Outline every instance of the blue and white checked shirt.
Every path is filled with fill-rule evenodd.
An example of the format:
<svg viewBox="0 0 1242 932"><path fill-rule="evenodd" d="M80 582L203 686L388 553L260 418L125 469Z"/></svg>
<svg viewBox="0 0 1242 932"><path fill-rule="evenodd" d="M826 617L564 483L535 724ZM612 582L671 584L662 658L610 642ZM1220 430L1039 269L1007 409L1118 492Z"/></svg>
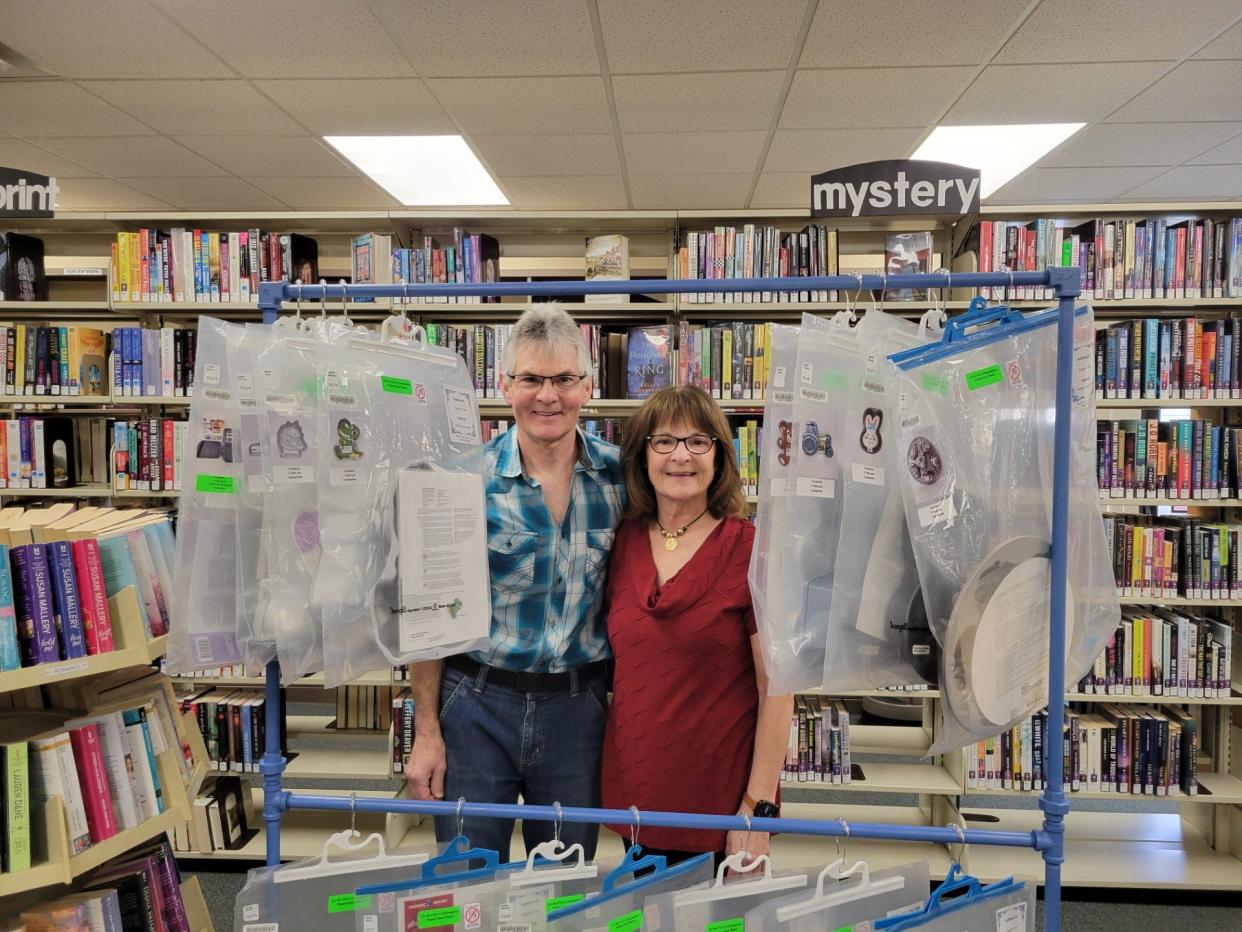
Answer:
<svg viewBox="0 0 1242 932"><path fill-rule="evenodd" d="M578 430L579 460L575 465L567 512L560 528L554 526L538 482L523 472L516 431L513 427L487 443L485 451L489 475L486 492L492 612L491 649L470 655L478 662L516 672L563 672L610 656L604 612L605 579L614 535L627 501L618 447Z"/></svg>

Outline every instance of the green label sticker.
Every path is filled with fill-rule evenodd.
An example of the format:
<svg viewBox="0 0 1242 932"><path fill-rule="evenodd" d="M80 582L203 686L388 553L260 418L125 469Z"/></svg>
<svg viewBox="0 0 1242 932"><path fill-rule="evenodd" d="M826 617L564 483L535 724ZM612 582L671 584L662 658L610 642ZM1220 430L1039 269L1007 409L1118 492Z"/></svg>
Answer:
<svg viewBox="0 0 1242 932"><path fill-rule="evenodd" d="M1004 377L1003 371L1000 365L994 365L966 373L965 379L968 390L974 391L1003 381Z"/></svg>
<svg viewBox="0 0 1242 932"><path fill-rule="evenodd" d="M641 929L642 925L642 910L639 909L615 918L609 921L607 925L607 932L631 932Z"/></svg>
<svg viewBox="0 0 1242 932"><path fill-rule="evenodd" d="M388 376L381 376L381 387L384 392L407 395L413 395L413 390L412 383L409 379L405 379Z"/></svg>
<svg viewBox="0 0 1242 932"><path fill-rule="evenodd" d="M732 919L722 920L708 923L705 927L705 932L744 932L744 917L738 917Z"/></svg>
<svg viewBox="0 0 1242 932"><path fill-rule="evenodd" d="M847 926L843 927L840 927L833 932L852 932L852 926Z"/></svg>
<svg viewBox="0 0 1242 932"><path fill-rule="evenodd" d="M197 474L195 485L195 491L199 493L220 494L233 494L236 490L236 481L235 477L203 474Z"/></svg>
<svg viewBox="0 0 1242 932"><path fill-rule="evenodd" d="M837 391L843 391L847 389L849 385L849 381L845 375L838 372L826 371L821 374L821 387L828 390Z"/></svg>
<svg viewBox="0 0 1242 932"><path fill-rule="evenodd" d="M584 894L572 894L547 899L545 902L546 913L550 913L575 904L584 900Z"/></svg>
<svg viewBox="0 0 1242 932"><path fill-rule="evenodd" d="M947 396L949 388L948 382L945 378L929 373L925 373L921 375L920 384L924 390L938 394Z"/></svg>
<svg viewBox="0 0 1242 932"><path fill-rule="evenodd" d="M418 914L418 929L436 928L455 925L461 921L462 908L458 906L421 910Z"/></svg>
<svg viewBox="0 0 1242 932"><path fill-rule="evenodd" d="M328 897L328 914L347 912L352 912L358 909L366 909L370 907L370 895L364 895L359 897L352 893L333 895Z"/></svg>

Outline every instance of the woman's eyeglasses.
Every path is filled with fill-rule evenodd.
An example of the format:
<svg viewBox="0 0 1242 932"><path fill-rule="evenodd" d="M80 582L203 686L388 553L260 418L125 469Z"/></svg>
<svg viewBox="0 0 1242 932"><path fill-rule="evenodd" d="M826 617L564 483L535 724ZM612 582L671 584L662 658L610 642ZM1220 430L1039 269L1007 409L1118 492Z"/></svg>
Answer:
<svg viewBox="0 0 1242 932"><path fill-rule="evenodd" d="M508 378L515 389L524 393L536 393L541 389L545 381L550 382L554 390L561 394L568 393L577 388L588 375L567 373L545 376L528 373L509 373Z"/></svg>
<svg viewBox="0 0 1242 932"><path fill-rule="evenodd" d="M679 444L684 444L686 448L691 454L704 455L712 450L716 442L716 438L705 434L691 434L687 437L676 437L672 435L664 434L649 435L646 439L649 445L654 452L661 454L671 454Z"/></svg>

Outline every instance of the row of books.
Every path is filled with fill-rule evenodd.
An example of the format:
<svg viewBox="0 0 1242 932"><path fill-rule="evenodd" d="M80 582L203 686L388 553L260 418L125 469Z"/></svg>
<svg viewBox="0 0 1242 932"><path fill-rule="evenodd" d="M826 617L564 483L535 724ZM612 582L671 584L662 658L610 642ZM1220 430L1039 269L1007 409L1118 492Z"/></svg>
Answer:
<svg viewBox="0 0 1242 932"><path fill-rule="evenodd" d="M1184 298L1192 299L1242 296L1242 217L1224 220L1156 218L1137 220L1095 218L1075 225L1045 217L1031 222L981 221L978 229L979 271L1040 271L1050 267L1078 266L1083 272L1083 292L1098 300ZM984 297L1017 299L1050 298L1045 289L996 287L980 289Z"/></svg>
<svg viewBox="0 0 1242 932"><path fill-rule="evenodd" d="M191 820L177 824L169 833L174 851L190 854L199 854L240 849L253 837L260 822L260 814L254 811L249 788L238 776L220 774L208 777L193 805Z"/></svg>
<svg viewBox="0 0 1242 932"><path fill-rule="evenodd" d="M698 385L713 397L724 400L761 400L765 397L770 368L771 324L741 322L694 324L683 320L678 326L676 377L678 385Z"/></svg>
<svg viewBox="0 0 1242 932"><path fill-rule="evenodd" d="M1228 399L1242 397L1242 319L1235 318L1206 321L1191 317L1161 320L1149 318L1120 322L1095 333L1095 378L1097 399Z"/></svg>
<svg viewBox="0 0 1242 932"><path fill-rule="evenodd" d="M177 228L166 231L144 228L136 232L120 232L111 246L110 279L113 302L258 302L259 282L300 280L309 283L318 281L318 245L314 239L296 234L263 232L258 229L229 232L218 232Z"/></svg>
<svg viewBox="0 0 1242 932"><path fill-rule="evenodd" d="M844 701L817 696L797 696L790 724L789 738L782 774L782 781L803 782L825 782L846 784L852 782L852 769L849 731L850 717Z"/></svg>
<svg viewBox="0 0 1242 932"><path fill-rule="evenodd" d="M392 768L394 774L404 773L404 767L412 751L415 732L415 707L414 700L407 690L403 690L391 697L390 723L391 727Z"/></svg>
<svg viewBox="0 0 1242 932"><path fill-rule="evenodd" d="M433 236L423 236L421 248L399 248L391 250L391 266L387 277L373 277L365 264L373 248L375 256L381 255L377 235L359 237L353 241L355 282L369 281L373 283L406 283L412 286L426 284L487 283L499 281L500 250L498 241L490 235L464 232L460 227L454 227L451 245L443 245ZM410 295L414 303L480 303L497 302L498 298L484 299L476 296L458 297L424 297Z"/></svg>
<svg viewBox="0 0 1242 932"><path fill-rule="evenodd" d="M585 417L580 420L580 426L585 433L618 445L622 442L624 419L612 417L604 418ZM512 419L496 418L484 418L480 420L482 439L485 443L508 430L512 425Z"/></svg>
<svg viewBox="0 0 1242 932"><path fill-rule="evenodd" d="M712 230L686 233L684 243L677 249L677 276L683 279L723 279L765 277L805 277L837 274L838 262L837 231L818 224L809 224L800 231L783 233L776 226L745 224L740 229L730 226L716 226ZM683 294L682 300L693 303L836 301L836 291L805 290L794 292L767 292L753 293L731 292L709 293L694 292Z"/></svg>
<svg viewBox="0 0 1242 932"><path fill-rule="evenodd" d="M181 714L190 714L196 721L205 746L211 770L238 772L258 772L266 744L266 704L263 691L255 689L234 689L226 687L211 687L179 695ZM280 722L282 753L286 748L284 694L282 690Z"/></svg>
<svg viewBox="0 0 1242 932"><path fill-rule="evenodd" d="M112 424L113 486L115 490L180 491L182 487L185 453L184 449L188 436L189 422L168 418L152 418L137 420L117 420ZM201 460L213 450L207 446L210 441L201 441L196 456ZM225 445L218 445L218 452L222 457L229 448Z"/></svg>
<svg viewBox="0 0 1242 932"><path fill-rule="evenodd" d="M1101 792L1140 795L1198 794L1198 724L1190 712L1171 706L1131 709L1117 705L1093 705L1091 713L1066 709L1061 742L1064 786L1072 792ZM1049 714L1044 710L994 738L975 743L973 751L967 750L966 789L1006 789L1036 791L1045 789L1046 777L1044 766L1049 748Z"/></svg>
<svg viewBox="0 0 1242 932"><path fill-rule="evenodd" d="M190 932L191 927L180 884L180 875L172 848L166 838L161 838L129 854L126 860L110 864L92 875L86 883L86 889L60 897L20 913L21 928L30 932Z"/></svg>
<svg viewBox="0 0 1242 932"><path fill-rule="evenodd" d="M1127 611L1091 670L1079 683L1079 692L1100 695L1139 695L1210 698L1231 696L1232 627L1228 622L1163 608L1154 608L1150 611Z"/></svg>
<svg viewBox="0 0 1242 932"><path fill-rule="evenodd" d="M1174 498L1192 500L1215 500L1236 497L1242 478L1242 463L1239 459L1238 443L1242 436L1242 430L1202 420L1161 420L1150 418L1103 421L1097 422L1097 477L1101 499Z"/></svg>
<svg viewBox="0 0 1242 932"><path fill-rule="evenodd" d="M74 437L76 431L73 419L67 416L41 417L21 416L0 421L0 452L4 466L4 475L0 479L0 488L66 488L74 486L78 472L73 457L81 445Z"/></svg>
<svg viewBox="0 0 1242 932"><path fill-rule="evenodd" d="M159 328L122 327L113 329L112 338L113 369L112 374L112 394L116 397L192 397L197 331L192 329L168 327Z"/></svg>
<svg viewBox="0 0 1242 932"><path fill-rule="evenodd" d="M388 730L392 722L391 715L395 691L393 687L379 686L341 686L336 689L336 712L335 729L361 729L383 731Z"/></svg>
<svg viewBox="0 0 1242 932"><path fill-rule="evenodd" d="M1187 598L1217 600L1242 598L1242 575L1239 571L1239 536L1242 526L1207 523L1196 518L1105 515L1104 520L1106 538L1113 563L1117 595L1131 598Z"/></svg>
<svg viewBox="0 0 1242 932"><path fill-rule="evenodd" d="M106 332L100 329L81 326L41 326L18 324L0 324L0 371L3 375L3 395L100 395L106 392Z"/></svg>

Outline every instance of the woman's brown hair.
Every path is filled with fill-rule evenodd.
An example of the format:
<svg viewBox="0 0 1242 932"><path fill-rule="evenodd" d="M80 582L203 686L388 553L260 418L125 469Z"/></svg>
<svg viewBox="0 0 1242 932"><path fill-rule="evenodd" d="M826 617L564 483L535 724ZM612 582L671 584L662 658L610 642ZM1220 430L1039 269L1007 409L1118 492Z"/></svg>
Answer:
<svg viewBox="0 0 1242 932"><path fill-rule="evenodd" d="M629 501L627 517L656 519L656 496L647 471L647 437L662 427L680 422L715 438L715 474L708 490L708 511L717 518L743 515L746 511L730 427L720 407L705 391L695 386L670 386L654 393L625 425L622 449L623 467Z"/></svg>

